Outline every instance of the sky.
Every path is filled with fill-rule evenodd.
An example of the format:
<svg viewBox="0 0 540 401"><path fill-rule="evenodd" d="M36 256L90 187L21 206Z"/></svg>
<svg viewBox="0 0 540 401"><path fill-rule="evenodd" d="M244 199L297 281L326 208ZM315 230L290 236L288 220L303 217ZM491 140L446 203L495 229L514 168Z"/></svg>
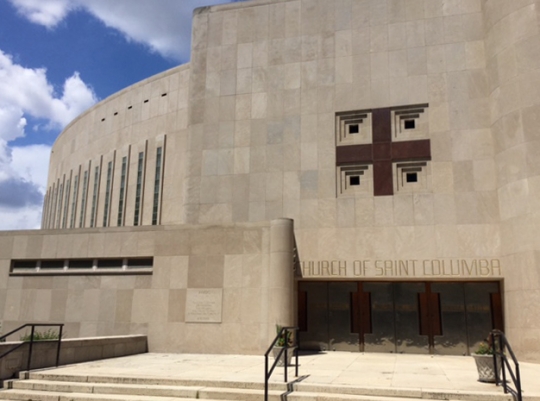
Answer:
<svg viewBox="0 0 540 401"><path fill-rule="evenodd" d="M0 230L35 229L40 227L43 198L46 188L50 149L57 137L69 122L97 102L128 86L153 75L189 61L190 56L191 24L193 9L203 6L234 2L234 0L0 0Z"/></svg>

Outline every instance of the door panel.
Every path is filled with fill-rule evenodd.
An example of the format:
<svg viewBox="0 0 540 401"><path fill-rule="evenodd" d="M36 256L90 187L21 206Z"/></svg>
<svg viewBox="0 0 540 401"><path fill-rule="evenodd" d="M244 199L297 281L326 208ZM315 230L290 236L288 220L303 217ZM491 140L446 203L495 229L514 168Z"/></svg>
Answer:
<svg viewBox="0 0 540 401"><path fill-rule="evenodd" d="M463 283L433 283L430 290L434 293L439 293L440 301L441 329L442 334L434 336L434 353L445 355L467 355L467 324L465 312L464 293Z"/></svg>
<svg viewBox="0 0 540 401"><path fill-rule="evenodd" d="M473 352L481 342L485 340L494 326L492 309L491 294L495 293L499 293L499 288L498 283L464 283L465 291L466 309L468 328L468 344L470 352Z"/></svg>
<svg viewBox="0 0 540 401"><path fill-rule="evenodd" d="M395 326L396 338L396 352L402 353L425 354L429 354L429 335L420 335L420 319L418 298L418 294L425 291L425 283L394 283Z"/></svg>
<svg viewBox="0 0 540 401"><path fill-rule="evenodd" d="M329 326L328 333L329 331L328 349L335 351L359 351L359 337L357 333L353 333L352 322L352 294L356 293L357 287L356 283L350 283L332 282L328 284L328 294Z"/></svg>
<svg viewBox="0 0 540 401"><path fill-rule="evenodd" d="M364 292L370 293L371 303L371 328L372 332L368 334L364 334L364 348L366 352L395 352L396 347L395 342L395 326L394 311L393 290L392 283L364 283Z"/></svg>
<svg viewBox="0 0 540 401"><path fill-rule="evenodd" d="M345 351L359 351L359 337L357 333L353 333L352 320L352 294L356 292L358 285L354 282L343 283L339 282L300 282L299 287L300 293L305 293L303 301L306 305L305 320L304 330L300 332L300 345L302 349Z"/></svg>

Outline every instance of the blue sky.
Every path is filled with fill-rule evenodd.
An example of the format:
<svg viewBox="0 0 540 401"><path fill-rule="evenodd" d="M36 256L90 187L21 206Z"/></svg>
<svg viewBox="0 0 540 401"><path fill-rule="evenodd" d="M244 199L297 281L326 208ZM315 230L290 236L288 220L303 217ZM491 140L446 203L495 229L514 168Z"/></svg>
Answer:
<svg viewBox="0 0 540 401"><path fill-rule="evenodd" d="M61 130L75 117L98 101L134 83L165 70L189 61L192 10L197 7L233 2L225 0L0 0L0 230L39 228L43 195L45 191L50 149Z"/></svg>

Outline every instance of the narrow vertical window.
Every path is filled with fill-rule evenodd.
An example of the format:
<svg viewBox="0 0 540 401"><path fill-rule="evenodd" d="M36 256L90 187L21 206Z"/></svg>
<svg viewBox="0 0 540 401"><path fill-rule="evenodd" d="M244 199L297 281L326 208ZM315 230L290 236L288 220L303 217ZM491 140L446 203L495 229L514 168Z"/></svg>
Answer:
<svg viewBox="0 0 540 401"><path fill-rule="evenodd" d="M111 160L108 164L107 173L106 191L105 198L104 210L103 223L103 227L107 227L108 225L109 210L110 204L111 191L112 175L112 169L113 163Z"/></svg>
<svg viewBox="0 0 540 401"><path fill-rule="evenodd" d="M67 224L67 219L69 206L69 202L70 190L71 180L67 180L65 190L65 194L64 207L62 221L62 228L66 228Z"/></svg>
<svg viewBox="0 0 540 401"><path fill-rule="evenodd" d="M50 220L49 228L54 230L55 226L56 211L57 205L57 196L58 188L55 183L53 186L52 193L50 216L49 222Z"/></svg>
<svg viewBox="0 0 540 401"><path fill-rule="evenodd" d="M134 226L139 225L140 221L140 213L141 199L143 187L143 183L144 161L144 152L140 152L138 157L137 180L136 192L135 201L134 222Z"/></svg>
<svg viewBox="0 0 540 401"><path fill-rule="evenodd" d="M86 214L87 195L88 179L88 170L84 172L83 183L81 202L81 208L79 224L79 228L83 228L84 226L84 218Z"/></svg>
<svg viewBox="0 0 540 401"><path fill-rule="evenodd" d="M158 221L158 216L160 196L161 169L162 165L162 147L157 147L156 160L155 174L154 189L153 208L152 219L152 225L157 225Z"/></svg>
<svg viewBox="0 0 540 401"><path fill-rule="evenodd" d="M91 214L91 218L90 227L94 227L95 225L96 216L97 212L97 204L99 185L99 166L95 166L94 182L92 200Z"/></svg>
<svg viewBox="0 0 540 401"><path fill-rule="evenodd" d="M74 228L75 224L75 220L77 203L78 189L79 179L79 175L76 175L74 179L73 194L70 219L70 228Z"/></svg>
<svg viewBox="0 0 540 401"><path fill-rule="evenodd" d="M61 184L59 188L58 195L58 206L56 219L56 223L55 227L57 228L61 228L62 207L63 201L63 184Z"/></svg>
<svg viewBox="0 0 540 401"><path fill-rule="evenodd" d="M117 223L118 227L123 225L123 218L125 199L126 186L127 164L127 156L124 156L122 160L121 177L119 197L118 214Z"/></svg>
<svg viewBox="0 0 540 401"><path fill-rule="evenodd" d="M48 221L47 220L48 210L50 194L48 190L44 198L44 203L42 213L42 221L41 225L42 229L46 229Z"/></svg>

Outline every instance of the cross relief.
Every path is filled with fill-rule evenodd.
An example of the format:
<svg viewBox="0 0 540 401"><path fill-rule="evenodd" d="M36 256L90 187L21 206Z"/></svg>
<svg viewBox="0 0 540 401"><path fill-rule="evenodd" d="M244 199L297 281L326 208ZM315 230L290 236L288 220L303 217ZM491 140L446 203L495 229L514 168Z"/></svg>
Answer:
<svg viewBox="0 0 540 401"><path fill-rule="evenodd" d="M343 123L344 119L349 119L345 125L341 124L342 129L348 129L350 136L358 133L358 123L362 123L371 114L371 128L372 144L365 144L339 145L339 139L336 151L336 162L338 168L346 169L352 166L373 165L373 182L374 196L386 196L393 195L395 187L393 169L394 163L407 162L425 162L431 160L430 139L392 141L393 127L392 123L394 119L394 133L402 130L414 130L416 121L424 111L427 105L418 106L408 106L389 108L380 108L348 115L348 117L338 117ZM360 176L358 182L350 185L360 185Z"/></svg>

